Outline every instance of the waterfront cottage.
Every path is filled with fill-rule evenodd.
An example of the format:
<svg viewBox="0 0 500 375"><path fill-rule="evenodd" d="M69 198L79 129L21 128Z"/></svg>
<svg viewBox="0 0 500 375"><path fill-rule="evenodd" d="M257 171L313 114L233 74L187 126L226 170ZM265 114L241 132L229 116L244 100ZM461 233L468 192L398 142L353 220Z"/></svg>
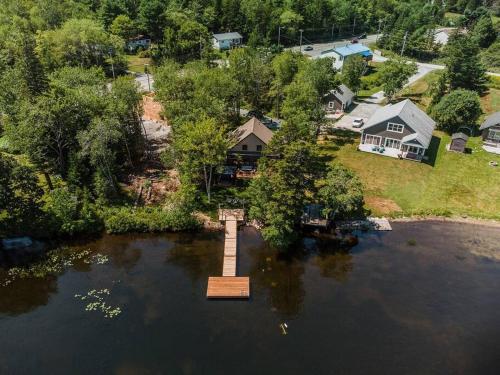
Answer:
<svg viewBox="0 0 500 375"><path fill-rule="evenodd" d="M331 91L325 95L325 110L327 114L339 111L344 111L350 107L354 98L354 94L346 85L342 84L335 90Z"/></svg>
<svg viewBox="0 0 500 375"><path fill-rule="evenodd" d="M435 126L435 121L408 99L396 104L390 104L376 111L368 121L362 132L359 150L397 158L421 161L430 144Z"/></svg>
<svg viewBox="0 0 500 375"><path fill-rule="evenodd" d="M270 142L273 136L273 132L258 120L258 119L254 117L239 127L232 133L235 140L234 144L228 152L228 162L230 163L255 164L258 159L262 156L262 152Z"/></svg>
<svg viewBox="0 0 500 375"><path fill-rule="evenodd" d="M480 130L482 134L483 144L483 149L489 152L500 154L500 112L497 112L487 117L480 127Z"/></svg>
<svg viewBox="0 0 500 375"><path fill-rule="evenodd" d="M231 49L238 46L242 45L243 37L237 32L229 32L227 33L213 34L213 45L214 49L220 50L224 50Z"/></svg>

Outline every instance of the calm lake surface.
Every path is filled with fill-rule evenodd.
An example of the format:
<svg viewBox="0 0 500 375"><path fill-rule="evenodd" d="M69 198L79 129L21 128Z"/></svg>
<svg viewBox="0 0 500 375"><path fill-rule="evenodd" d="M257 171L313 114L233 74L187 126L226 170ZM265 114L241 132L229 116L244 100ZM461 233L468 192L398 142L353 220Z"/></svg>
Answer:
<svg viewBox="0 0 500 375"><path fill-rule="evenodd" d="M251 299L247 301L208 301L205 297L208 276L222 274L223 233L108 236L78 247L109 256L106 264L77 263L60 276L41 279L22 279L0 288L0 373L5 374L500 374L500 261L474 254L500 252L500 229L453 223L422 222L417 223L393 223L393 232L359 234L359 244L349 251L337 251L333 244L306 238L293 255L280 255L268 248L254 229L247 227L239 231L239 275L251 276ZM110 290L106 303L122 308L121 314L111 320L98 311L85 311L86 302L74 297L103 287ZM287 335L282 335L281 323L288 325Z"/></svg>

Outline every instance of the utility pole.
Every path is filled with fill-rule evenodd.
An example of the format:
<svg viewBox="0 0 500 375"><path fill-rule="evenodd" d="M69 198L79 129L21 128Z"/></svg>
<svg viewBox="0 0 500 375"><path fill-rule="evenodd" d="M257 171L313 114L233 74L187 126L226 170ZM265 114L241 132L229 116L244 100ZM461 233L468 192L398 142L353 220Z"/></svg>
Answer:
<svg viewBox="0 0 500 375"><path fill-rule="evenodd" d="M406 44L408 33L408 31L406 31L403 39L403 43L401 52L401 56L403 56Z"/></svg>
<svg viewBox="0 0 500 375"><path fill-rule="evenodd" d="M149 68L148 70L149 64L144 64L144 70L146 74L147 78L148 86L148 92L151 92L151 89L149 75Z"/></svg>
<svg viewBox="0 0 500 375"><path fill-rule="evenodd" d="M376 39L376 43L378 43L379 36L381 31L381 27L383 20L381 19L379 19L379 25L377 34Z"/></svg>
<svg viewBox="0 0 500 375"><path fill-rule="evenodd" d="M356 24L356 18L354 17L353 27L352 34L354 35Z"/></svg>
<svg viewBox="0 0 500 375"><path fill-rule="evenodd" d="M302 52L302 43L303 29L299 29L300 33L300 45L299 50L301 54Z"/></svg>
<svg viewBox="0 0 500 375"><path fill-rule="evenodd" d="M333 24L332 27L331 32L332 42L334 42L334 30L335 24Z"/></svg>
<svg viewBox="0 0 500 375"><path fill-rule="evenodd" d="M278 50L280 50L280 46L281 30L281 26L279 26L278 29Z"/></svg>
<svg viewBox="0 0 500 375"><path fill-rule="evenodd" d="M109 55L111 64L113 80L115 79L114 61L113 54L113 49L110 48L109 51Z"/></svg>

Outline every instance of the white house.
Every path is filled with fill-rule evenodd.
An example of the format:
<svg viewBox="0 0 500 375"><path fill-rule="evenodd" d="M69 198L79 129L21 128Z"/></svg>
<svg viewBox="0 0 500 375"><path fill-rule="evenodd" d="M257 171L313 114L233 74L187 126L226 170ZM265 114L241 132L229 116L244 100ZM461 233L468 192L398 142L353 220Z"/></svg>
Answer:
<svg viewBox="0 0 500 375"><path fill-rule="evenodd" d="M442 29L437 29L434 35L434 42L444 46L447 44L450 36L456 29L457 28L440 28Z"/></svg>
<svg viewBox="0 0 500 375"><path fill-rule="evenodd" d="M213 34L213 45L214 49L225 50L233 48L242 45L243 37L237 32L230 32L228 33Z"/></svg>
<svg viewBox="0 0 500 375"><path fill-rule="evenodd" d="M126 42L126 48L131 52L135 51L139 48L148 49L151 45L151 39L148 37L141 35L138 36L130 39Z"/></svg>
<svg viewBox="0 0 500 375"><path fill-rule="evenodd" d="M337 69L337 70L341 70L346 60L350 57L355 55L359 55L363 57L366 61L371 61L373 58L373 54L371 50L365 45L358 43L353 44L349 44L345 46L332 49L324 51L319 55L316 58L334 57L333 67Z"/></svg>

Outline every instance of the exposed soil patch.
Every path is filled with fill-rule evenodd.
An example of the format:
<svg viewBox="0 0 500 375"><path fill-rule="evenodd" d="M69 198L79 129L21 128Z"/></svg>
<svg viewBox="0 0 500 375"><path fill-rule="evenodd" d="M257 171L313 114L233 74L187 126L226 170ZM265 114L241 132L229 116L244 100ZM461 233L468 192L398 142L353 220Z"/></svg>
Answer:
<svg viewBox="0 0 500 375"><path fill-rule="evenodd" d="M145 165L143 169L136 173L128 176L127 186L125 187L132 195L138 204L142 205L157 204L164 202L166 197L171 193L177 191L180 184L177 171L173 170L163 170L154 165Z"/></svg>
<svg viewBox="0 0 500 375"><path fill-rule="evenodd" d="M400 212L403 210L397 204L397 203L390 199L378 197L370 196L365 197L365 201L368 206L379 214L386 215L396 212Z"/></svg>
<svg viewBox="0 0 500 375"><path fill-rule="evenodd" d="M166 121L161 114L163 108L159 102L155 101L154 94L148 94L143 96L143 108L144 110L143 119L148 120L154 121L158 121L168 125Z"/></svg>

